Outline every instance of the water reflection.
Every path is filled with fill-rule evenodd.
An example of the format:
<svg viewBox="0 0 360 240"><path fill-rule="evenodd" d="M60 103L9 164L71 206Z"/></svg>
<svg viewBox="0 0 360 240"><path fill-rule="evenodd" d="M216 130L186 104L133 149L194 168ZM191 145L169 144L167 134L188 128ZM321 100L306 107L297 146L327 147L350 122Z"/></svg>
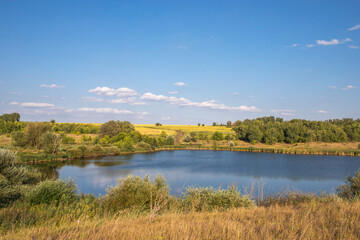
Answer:
<svg viewBox="0 0 360 240"><path fill-rule="evenodd" d="M303 191L312 192L324 191L333 192L338 185L342 184L346 176L353 175L360 166L360 159L356 157L303 155L290 155L259 153L253 153L218 151L196 151L185 150L181 151L165 151L148 154L138 154L77 161L72 161L39 165L47 173L54 175L54 168L56 177L65 178L70 177L75 179L81 192L88 193L105 194L105 188L109 185L115 185L117 180L130 174L142 176L149 174L153 176L160 174L164 175L172 189L172 193L181 193L185 187L191 185L220 187L234 184L240 187L250 185L254 180L263 179L266 183L265 187L268 193L278 192L290 188L295 188Z"/></svg>

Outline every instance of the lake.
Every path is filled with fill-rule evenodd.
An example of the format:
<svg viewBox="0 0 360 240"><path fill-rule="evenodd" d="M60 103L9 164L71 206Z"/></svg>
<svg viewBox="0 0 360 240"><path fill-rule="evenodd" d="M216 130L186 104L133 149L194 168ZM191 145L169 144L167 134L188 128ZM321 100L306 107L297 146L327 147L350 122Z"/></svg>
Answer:
<svg viewBox="0 0 360 240"><path fill-rule="evenodd" d="M105 195L107 187L116 185L117 180L131 174L143 177L148 174L153 177L159 173L165 177L173 194L179 194L184 191L187 186L200 186L225 187L235 184L241 189L255 182L263 182L265 194L269 194L289 190L297 190L316 193L323 191L327 193L334 193L337 186L343 184L346 176L353 175L360 167L360 157L309 155L296 155L261 153L218 151L183 150L175 151L162 151L151 153L104 157L97 159L90 159L55 163L51 162L39 166L45 172L54 174L60 178L74 178L80 192Z"/></svg>

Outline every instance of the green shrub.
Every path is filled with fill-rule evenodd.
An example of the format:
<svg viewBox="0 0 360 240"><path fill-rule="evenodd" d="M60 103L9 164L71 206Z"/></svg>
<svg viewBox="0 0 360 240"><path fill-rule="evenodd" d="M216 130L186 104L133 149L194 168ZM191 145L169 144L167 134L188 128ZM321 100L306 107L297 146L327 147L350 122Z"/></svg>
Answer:
<svg viewBox="0 0 360 240"><path fill-rule="evenodd" d="M5 168L13 166L15 162L16 157L16 153L12 152L12 151L5 149L0 149L0 174Z"/></svg>
<svg viewBox="0 0 360 240"><path fill-rule="evenodd" d="M228 142L230 147L234 147L235 145L233 141L230 141Z"/></svg>
<svg viewBox="0 0 360 240"><path fill-rule="evenodd" d="M55 134L51 132L45 132L41 139L41 145L45 152L51 154L55 154L58 150L60 146L61 137L60 137Z"/></svg>
<svg viewBox="0 0 360 240"><path fill-rule="evenodd" d="M358 146L358 149L360 149L360 143Z"/></svg>
<svg viewBox="0 0 360 240"><path fill-rule="evenodd" d="M104 152L104 150L102 146L97 144L98 145L93 146L90 150L92 154L97 155L102 155Z"/></svg>
<svg viewBox="0 0 360 240"><path fill-rule="evenodd" d="M165 142L165 145L174 145L175 141L175 140L174 136L168 136Z"/></svg>
<svg viewBox="0 0 360 240"><path fill-rule="evenodd" d="M191 141L191 137L188 135L186 135L183 140L185 142L190 142Z"/></svg>
<svg viewBox="0 0 360 240"><path fill-rule="evenodd" d="M218 141L222 141L224 138L223 133L217 131L215 132L214 132L211 138L213 140Z"/></svg>
<svg viewBox="0 0 360 240"><path fill-rule="evenodd" d="M246 207L254 206L253 201L247 195L242 195L236 186L231 186L226 189L215 189L211 187L202 188L202 187L197 188L191 187L187 188L184 197L184 201L185 209L196 211L204 211L219 210L223 210L231 208Z"/></svg>
<svg viewBox="0 0 360 240"><path fill-rule="evenodd" d="M107 190L108 194L104 198L104 206L106 210L112 213L115 213L125 209L134 210L141 212L146 211L151 211L152 207L156 205L165 207L170 197L169 192L169 188L164 177L160 176L156 176L155 180L150 180L149 176L145 176L144 179L130 175L123 179L119 180L118 185L114 187L111 187Z"/></svg>
<svg viewBox="0 0 360 240"><path fill-rule="evenodd" d="M26 199L29 203L33 205L42 204L49 204L53 202L59 203L63 202L67 203L72 202L77 199L76 187L73 181L69 180L70 181L61 180L47 180L42 182L37 185L27 194Z"/></svg>
<svg viewBox="0 0 360 240"><path fill-rule="evenodd" d="M75 142L75 138L68 136L65 134L61 134L61 140L62 144L74 144Z"/></svg>
<svg viewBox="0 0 360 240"><path fill-rule="evenodd" d="M336 189L339 197L351 200L354 199L359 199L360 197L360 168L355 175L354 177L349 176L349 177L346 178L345 183L345 184L340 186Z"/></svg>
<svg viewBox="0 0 360 240"><path fill-rule="evenodd" d="M19 131L17 132L13 132L11 135L11 141L13 146L25 147L27 143L27 141L26 136L24 132L19 132Z"/></svg>
<svg viewBox="0 0 360 240"><path fill-rule="evenodd" d="M144 142L140 142L136 144L136 148L144 149L149 150L153 149L152 148L150 145L150 144Z"/></svg>

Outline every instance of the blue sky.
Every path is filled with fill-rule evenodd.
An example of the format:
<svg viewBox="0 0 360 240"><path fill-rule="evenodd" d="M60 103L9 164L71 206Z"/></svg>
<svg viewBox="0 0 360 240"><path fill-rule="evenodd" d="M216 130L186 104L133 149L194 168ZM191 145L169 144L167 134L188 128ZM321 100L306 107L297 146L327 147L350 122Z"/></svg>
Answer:
<svg viewBox="0 0 360 240"><path fill-rule="evenodd" d="M59 122L104 122L110 120L129 120L134 123L193 124L232 121L273 115L287 119L297 118L319 120L348 117L359 118L360 108L360 1L303 0L263 1L248 0L228 1L149 1L0 1L0 113L20 112L22 120L39 121L54 119Z"/></svg>

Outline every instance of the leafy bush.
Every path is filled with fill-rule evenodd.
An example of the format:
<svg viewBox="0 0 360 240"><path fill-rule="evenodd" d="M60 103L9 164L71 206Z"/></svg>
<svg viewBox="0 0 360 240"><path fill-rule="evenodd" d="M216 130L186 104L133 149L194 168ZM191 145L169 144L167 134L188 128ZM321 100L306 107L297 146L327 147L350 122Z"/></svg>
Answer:
<svg viewBox="0 0 360 240"><path fill-rule="evenodd" d="M218 131L214 132L211 138L211 139L216 141L220 141L224 139L223 133L222 133Z"/></svg>
<svg viewBox="0 0 360 240"><path fill-rule="evenodd" d="M44 133L51 131L51 126L49 123L41 122L29 122L26 127L25 130L25 132L28 144L32 147L40 147L41 145L42 137Z"/></svg>
<svg viewBox="0 0 360 240"><path fill-rule="evenodd" d="M51 154L55 154L58 150L60 146L61 137L60 137L55 134L51 132L47 132L42 136L41 141L41 145L45 152Z"/></svg>
<svg viewBox="0 0 360 240"><path fill-rule="evenodd" d="M16 154L10 150L4 149L0 149L0 208L6 206L11 202L16 200L22 197L26 189L26 185L38 183L40 176L37 171L29 171L28 167L15 165Z"/></svg>
<svg viewBox="0 0 360 240"><path fill-rule="evenodd" d="M183 140L185 142L190 142L191 141L191 137L188 135L186 135Z"/></svg>
<svg viewBox="0 0 360 240"><path fill-rule="evenodd" d="M58 180L47 180L42 182L37 185L27 194L26 199L29 203L33 205L42 204L49 204L53 202L59 203L62 202L72 202L77 199L76 187L73 181L69 180L70 181Z"/></svg>
<svg viewBox="0 0 360 240"><path fill-rule="evenodd" d="M230 141L228 142L230 147L234 147L235 145L233 141Z"/></svg>
<svg viewBox="0 0 360 240"><path fill-rule="evenodd" d="M345 184L340 186L336 189L339 197L351 200L354 199L359 199L360 197L360 168L353 178L350 176L346 178L345 183Z"/></svg>
<svg viewBox="0 0 360 240"><path fill-rule="evenodd" d="M136 148L139 148L148 150L152 150L152 146L151 148L150 144L144 142L140 142L136 144Z"/></svg>
<svg viewBox="0 0 360 240"><path fill-rule="evenodd" d="M75 142L75 138L68 136L65 134L61 134L61 140L62 144L74 144Z"/></svg>
<svg viewBox="0 0 360 240"><path fill-rule="evenodd" d="M24 132L19 132L19 131L17 132L13 132L11 135L11 141L13 146L25 147L27 143L27 141L26 136Z"/></svg>
<svg viewBox="0 0 360 240"><path fill-rule="evenodd" d="M165 145L174 145L175 141L175 140L174 136L168 136L165 142Z"/></svg>
<svg viewBox="0 0 360 240"><path fill-rule="evenodd" d="M169 192L169 188L164 177L160 176L156 176L155 180L150 180L149 176L145 176L144 179L130 175L123 179L119 180L118 185L114 187L111 187L107 190L108 194L104 198L104 206L107 211L114 213L127 209L139 211L139 212L152 210L153 206L156 205L165 207L170 197Z"/></svg>
<svg viewBox="0 0 360 240"><path fill-rule="evenodd" d="M201 188L203 187L195 188L191 187L187 188L184 197L184 204L186 209L195 211L199 211L223 210L231 208L243 207L247 207L254 206L253 201L247 195L242 195L236 186L231 186L226 189L215 189L211 187Z"/></svg>

